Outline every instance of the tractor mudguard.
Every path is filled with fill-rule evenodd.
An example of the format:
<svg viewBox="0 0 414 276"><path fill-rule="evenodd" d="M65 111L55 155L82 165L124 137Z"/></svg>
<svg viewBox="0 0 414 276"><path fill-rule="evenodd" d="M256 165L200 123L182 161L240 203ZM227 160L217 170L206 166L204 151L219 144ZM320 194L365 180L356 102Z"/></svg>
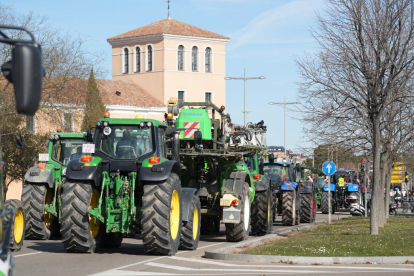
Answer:
<svg viewBox="0 0 414 276"><path fill-rule="evenodd" d="M179 164L175 161L171 160L168 160L158 165L154 165L151 167L141 167L139 173L139 180L142 181L154 181L158 182L161 181L165 181L171 173L172 172L176 173L179 177L180 175L180 168Z"/></svg>
<svg viewBox="0 0 414 276"><path fill-rule="evenodd" d="M302 185L304 186L302 188L301 186L300 193L305 194L309 194L313 193L313 183L309 181L304 181Z"/></svg>
<svg viewBox="0 0 414 276"><path fill-rule="evenodd" d="M51 171L45 171L43 172L35 166L33 167L32 167L26 172L25 177L25 181L33 183L47 183L50 189L54 187L53 176Z"/></svg>
<svg viewBox="0 0 414 276"><path fill-rule="evenodd" d="M336 192L336 185L334 184L329 184L331 185L330 190L331 188L331 192ZM325 184L323 190L326 192L328 192L328 184Z"/></svg>
<svg viewBox="0 0 414 276"><path fill-rule="evenodd" d="M291 190L295 190L298 185L298 183L294 182L283 182L280 189L280 190L284 191L282 190L287 190L287 191Z"/></svg>
<svg viewBox="0 0 414 276"><path fill-rule="evenodd" d="M226 179L225 185L223 185L222 190L222 194L243 194L243 188L246 178L249 179L248 174L244 172L239 172L235 171L237 172L232 172L229 177L229 178Z"/></svg>
<svg viewBox="0 0 414 276"><path fill-rule="evenodd" d="M197 191L197 189L193 188L182 188L182 197L181 199L182 203L181 208L182 206L182 221L186 222L190 219L188 218L192 204L192 200L194 195Z"/></svg>
<svg viewBox="0 0 414 276"><path fill-rule="evenodd" d="M93 181L95 186L101 186L102 170L102 163L100 163L96 166L87 166L86 167L84 163L79 162L79 158L74 160L70 161L67 167L66 173L66 177L73 180L89 180Z"/></svg>
<svg viewBox="0 0 414 276"><path fill-rule="evenodd" d="M350 192L358 192L359 190L359 185L357 184L349 184L347 187L347 191Z"/></svg>
<svg viewBox="0 0 414 276"><path fill-rule="evenodd" d="M270 185L270 178L269 178L265 176L264 178L263 176L261 180L256 180L254 183L256 191L256 192L267 191Z"/></svg>

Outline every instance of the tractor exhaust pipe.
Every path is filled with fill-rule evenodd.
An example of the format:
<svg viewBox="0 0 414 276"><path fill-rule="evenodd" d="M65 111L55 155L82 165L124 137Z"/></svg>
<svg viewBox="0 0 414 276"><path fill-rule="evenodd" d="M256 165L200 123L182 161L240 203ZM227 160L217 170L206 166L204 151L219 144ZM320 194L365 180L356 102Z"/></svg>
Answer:
<svg viewBox="0 0 414 276"><path fill-rule="evenodd" d="M179 156L180 147L179 132L175 131L177 132L174 132L173 141L173 155L174 159L178 162L180 162L180 154Z"/></svg>

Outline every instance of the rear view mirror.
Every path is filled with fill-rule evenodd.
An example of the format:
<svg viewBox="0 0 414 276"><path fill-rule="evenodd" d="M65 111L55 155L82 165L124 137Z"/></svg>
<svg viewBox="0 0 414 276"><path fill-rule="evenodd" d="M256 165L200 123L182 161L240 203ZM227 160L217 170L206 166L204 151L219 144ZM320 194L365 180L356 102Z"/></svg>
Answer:
<svg viewBox="0 0 414 276"><path fill-rule="evenodd" d="M42 89L42 80L44 75L44 71L42 63L42 54L41 47L35 42L34 37L30 32L23 28L7 26L0 26L0 29L9 29L20 30L28 33L32 40L11 39L0 30L0 41L14 46L13 47L11 53L11 60L10 60L1 66L1 70L8 81L14 84L16 107L18 113L33 116L37 110L40 102Z"/></svg>
<svg viewBox="0 0 414 276"><path fill-rule="evenodd" d="M20 134L19 134L15 136L15 139L17 148L22 148L24 146L23 139L22 135Z"/></svg>
<svg viewBox="0 0 414 276"><path fill-rule="evenodd" d="M92 129L90 129L86 131L85 137L86 141L91 142L93 142L93 132L94 130Z"/></svg>

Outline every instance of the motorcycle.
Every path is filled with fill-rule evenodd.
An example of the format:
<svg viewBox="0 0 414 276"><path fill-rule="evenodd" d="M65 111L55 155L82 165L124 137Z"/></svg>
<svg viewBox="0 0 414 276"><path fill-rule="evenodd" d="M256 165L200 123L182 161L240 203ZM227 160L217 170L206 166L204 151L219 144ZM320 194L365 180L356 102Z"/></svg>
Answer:
<svg viewBox="0 0 414 276"><path fill-rule="evenodd" d="M389 215L397 215L397 209L398 205L395 203L390 203L389 206Z"/></svg>
<svg viewBox="0 0 414 276"><path fill-rule="evenodd" d="M350 212L352 216L364 216L365 214L365 207L361 204L358 202L354 203L351 203L350 208Z"/></svg>

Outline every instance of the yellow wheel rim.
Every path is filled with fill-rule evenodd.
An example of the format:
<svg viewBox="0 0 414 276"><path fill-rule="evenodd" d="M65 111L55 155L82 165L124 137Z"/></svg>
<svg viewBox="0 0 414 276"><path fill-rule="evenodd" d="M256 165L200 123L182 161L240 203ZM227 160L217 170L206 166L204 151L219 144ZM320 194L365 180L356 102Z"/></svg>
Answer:
<svg viewBox="0 0 414 276"><path fill-rule="evenodd" d="M180 205L178 192L174 189L171 200L170 217L170 231L172 239L175 240L177 237L180 225Z"/></svg>
<svg viewBox="0 0 414 276"><path fill-rule="evenodd" d="M48 212L45 209L44 214L44 220L45 226L49 229L50 229L53 219L53 215ZM47 204L49 205L53 203L53 197L52 190L48 188L45 197L45 204Z"/></svg>
<svg viewBox="0 0 414 276"><path fill-rule="evenodd" d="M98 220L94 218L89 215L89 221L90 231L93 238L95 238L98 236L100 227L100 223ZM100 195L98 190L96 189L94 189L92 195L90 203L90 207L95 208L97 208L99 203L99 199Z"/></svg>
<svg viewBox="0 0 414 276"><path fill-rule="evenodd" d="M24 218L22 210L18 209L16 215L15 214L14 229L14 239L16 244L19 244L21 241L23 237L24 223Z"/></svg>
<svg viewBox="0 0 414 276"><path fill-rule="evenodd" d="M193 240L196 240L198 235L199 216L198 207L196 206L194 210L193 223Z"/></svg>
<svg viewBox="0 0 414 276"><path fill-rule="evenodd" d="M270 197L268 197L268 213L267 211L268 215L268 224L270 224L270 217L271 211L270 210L271 208Z"/></svg>

